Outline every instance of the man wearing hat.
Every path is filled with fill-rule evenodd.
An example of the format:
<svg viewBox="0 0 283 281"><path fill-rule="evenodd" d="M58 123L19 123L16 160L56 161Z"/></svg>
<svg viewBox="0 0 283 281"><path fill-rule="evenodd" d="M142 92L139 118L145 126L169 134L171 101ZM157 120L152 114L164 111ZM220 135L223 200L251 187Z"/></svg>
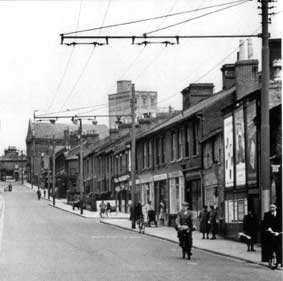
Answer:
<svg viewBox="0 0 283 281"><path fill-rule="evenodd" d="M278 258L278 263L281 263L281 267L282 265L281 261L282 259L282 250L281 252L282 244L282 235L279 234L282 232L282 224L281 217L277 210L277 206L275 204L271 204L270 207L270 211L265 213L264 215L263 224L264 235L266 240L264 241L269 245L265 245L267 246L264 250L265 253L269 258L272 254L272 249L276 249L276 254ZM265 261L267 260L262 260Z"/></svg>
<svg viewBox="0 0 283 281"><path fill-rule="evenodd" d="M187 202L183 202L181 211L178 212L177 217L175 222L176 224L176 229L178 232L179 244L183 251L183 258L185 258L185 255L187 251L187 256L189 260L192 254L191 252L192 244L192 235L193 227L192 212L187 208L189 208L189 204Z"/></svg>

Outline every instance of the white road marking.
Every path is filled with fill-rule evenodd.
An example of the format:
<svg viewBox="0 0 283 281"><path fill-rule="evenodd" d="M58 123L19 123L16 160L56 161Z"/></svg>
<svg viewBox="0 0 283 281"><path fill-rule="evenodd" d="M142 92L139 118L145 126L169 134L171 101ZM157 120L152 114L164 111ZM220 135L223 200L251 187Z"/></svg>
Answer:
<svg viewBox="0 0 283 281"><path fill-rule="evenodd" d="M194 262L189 262L186 264L193 265L198 265L198 263Z"/></svg>
<svg viewBox="0 0 283 281"><path fill-rule="evenodd" d="M139 239L142 237L136 236L118 236L102 235L94 235L92 236L91 237L91 238L96 239Z"/></svg>

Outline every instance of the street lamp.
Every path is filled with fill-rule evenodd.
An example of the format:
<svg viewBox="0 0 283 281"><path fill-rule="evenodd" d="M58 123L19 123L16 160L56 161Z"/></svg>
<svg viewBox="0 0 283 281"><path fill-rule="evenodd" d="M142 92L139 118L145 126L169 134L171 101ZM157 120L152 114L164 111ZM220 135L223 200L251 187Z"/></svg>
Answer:
<svg viewBox="0 0 283 281"><path fill-rule="evenodd" d="M83 153L82 130L82 118L78 118L75 116L71 118L71 120L76 126L79 120L79 143L80 153L79 151L80 157L79 155L80 163L79 165L80 169L79 183L80 189L80 213L83 214Z"/></svg>

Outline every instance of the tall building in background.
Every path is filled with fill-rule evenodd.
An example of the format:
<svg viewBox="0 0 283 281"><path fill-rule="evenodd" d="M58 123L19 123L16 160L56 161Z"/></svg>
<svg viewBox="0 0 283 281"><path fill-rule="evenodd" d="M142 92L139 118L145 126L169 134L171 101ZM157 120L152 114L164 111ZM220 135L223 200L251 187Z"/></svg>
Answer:
<svg viewBox="0 0 283 281"><path fill-rule="evenodd" d="M131 113L130 101L131 95L131 87L132 81L128 80L117 81L117 93L108 95L109 111L109 115L115 115L115 117L109 117L109 129L117 128L117 116L124 115L130 115ZM149 116L156 117L157 113L157 91L142 91L136 90L135 94L136 98L136 115L137 119L142 119ZM120 121L124 123L131 123L131 116L127 117L121 117Z"/></svg>

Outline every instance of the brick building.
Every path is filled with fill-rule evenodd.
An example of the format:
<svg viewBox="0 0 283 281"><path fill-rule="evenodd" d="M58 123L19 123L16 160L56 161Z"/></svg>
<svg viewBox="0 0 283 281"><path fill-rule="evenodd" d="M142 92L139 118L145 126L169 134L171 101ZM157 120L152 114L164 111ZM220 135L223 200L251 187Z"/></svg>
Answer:
<svg viewBox="0 0 283 281"><path fill-rule="evenodd" d="M53 124L45 123L37 123L29 121L28 129L26 138L27 154L27 163L28 181L31 182L33 178L33 183L37 185L40 183L42 175L42 168L47 169L49 167L42 167L42 163L49 163L49 157L51 156L52 150L53 136L56 146L63 146L72 147L78 145L78 126L70 124L63 124L57 123ZM102 139L108 135L108 128L104 125L95 125L83 124L83 138L91 141L92 138L96 139L98 134Z"/></svg>
<svg viewBox="0 0 283 281"><path fill-rule="evenodd" d="M4 150L4 155L0 157L0 179L4 181L8 178L12 178L16 180L16 181L21 180L25 177L26 173L26 157L23 153L19 153L19 149L18 151L15 146L9 146L8 148Z"/></svg>

